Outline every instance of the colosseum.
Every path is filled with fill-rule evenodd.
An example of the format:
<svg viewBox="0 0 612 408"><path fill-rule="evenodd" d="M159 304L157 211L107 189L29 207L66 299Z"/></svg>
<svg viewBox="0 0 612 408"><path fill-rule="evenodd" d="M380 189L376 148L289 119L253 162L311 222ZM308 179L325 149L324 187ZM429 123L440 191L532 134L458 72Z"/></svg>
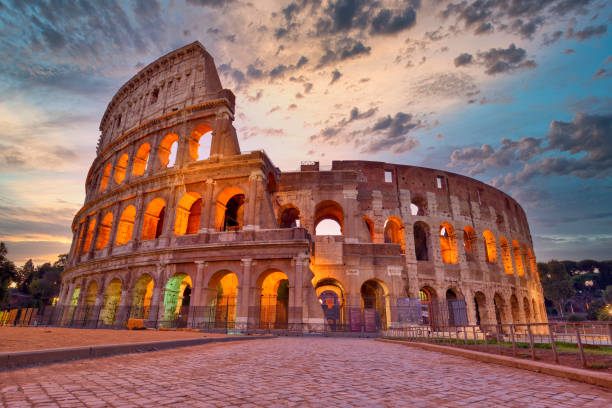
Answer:
<svg viewBox="0 0 612 408"><path fill-rule="evenodd" d="M87 175L85 204L74 217L72 246L62 281L59 303L65 310L62 323L102 327L154 327L231 328L235 330L292 329L307 332L327 331L370 332L410 325L474 325L547 321L528 222L520 205L507 194L477 180L445 171L407 165L367 161L333 161L330 169L320 167L318 162L303 162L299 171L282 172L263 151L241 152L234 126L235 95L222 86L212 57L198 41L176 50L149 64L122 86L109 103L101 121L97 155Z"/></svg>

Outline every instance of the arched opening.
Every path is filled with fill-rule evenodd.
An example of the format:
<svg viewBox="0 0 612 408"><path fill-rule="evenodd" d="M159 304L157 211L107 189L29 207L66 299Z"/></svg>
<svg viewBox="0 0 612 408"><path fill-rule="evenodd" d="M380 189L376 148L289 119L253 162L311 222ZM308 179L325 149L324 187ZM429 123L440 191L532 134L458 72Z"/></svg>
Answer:
<svg viewBox="0 0 612 408"><path fill-rule="evenodd" d="M476 324L479 325L486 323L488 323L489 319L487 314L486 297L483 292L479 291L475 293L474 299L476 318Z"/></svg>
<svg viewBox="0 0 612 408"><path fill-rule="evenodd" d="M134 205L130 205L124 209L121 215L117 229L116 240L116 245L118 246L127 244L132 238L133 231L135 220L136 213L136 209Z"/></svg>
<svg viewBox="0 0 612 408"><path fill-rule="evenodd" d="M98 229L98 237L96 243L96 250L100 250L105 248L108 244L112 227L113 219L113 214L109 210L102 219L100 225Z"/></svg>
<svg viewBox="0 0 612 408"><path fill-rule="evenodd" d="M211 146L212 136L212 128L205 124L200 124L191 132L191 136L189 142L189 151L190 157L193 161L202 160L206 159L210 157Z"/></svg>
<svg viewBox="0 0 612 408"><path fill-rule="evenodd" d="M109 161L106 165L102 174L99 191L102 192L107 188L112 168L112 165Z"/></svg>
<svg viewBox="0 0 612 408"><path fill-rule="evenodd" d="M496 322L498 324L502 324L506 322L505 313L505 303L502 297L499 293L495 293L494 298L494 303Z"/></svg>
<svg viewBox="0 0 612 408"><path fill-rule="evenodd" d="M446 292L446 305L448 312L448 325L451 326L467 325L467 318L465 305L465 301L461 299L456 290L449 288Z"/></svg>
<svg viewBox="0 0 612 408"><path fill-rule="evenodd" d="M372 244L375 240L374 227L374 223L368 216L364 215L363 214L364 221L368 232L370 237L370 242L372 242Z"/></svg>
<svg viewBox="0 0 612 408"><path fill-rule="evenodd" d="M523 276L524 274L524 270L522 256L519 243L515 240L513 240L512 243L512 249L514 257L514 260L518 276Z"/></svg>
<svg viewBox="0 0 612 408"><path fill-rule="evenodd" d="M149 240L158 238L163 232L163 227L165 216L166 206L164 200L160 198L154 198L148 205L144 214L142 232L142 240Z"/></svg>
<svg viewBox="0 0 612 408"><path fill-rule="evenodd" d="M282 329L287 328L288 320L289 288L289 281L287 275L280 271L276 270L271 270L263 273L259 280L258 285L261 289L260 310L260 322L261 328L269 328Z"/></svg>
<svg viewBox="0 0 612 408"><path fill-rule="evenodd" d="M530 269L532 275L538 282L539 280L539 275L537 267L536 259L531 248L528 248L528 253Z"/></svg>
<svg viewBox="0 0 612 408"><path fill-rule="evenodd" d="M334 279L329 278L320 280L316 285L315 288L318 300L321 305L326 323L330 328L333 331L341 329L345 321L345 301L344 290L338 281Z"/></svg>
<svg viewBox="0 0 612 408"><path fill-rule="evenodd" d="M447 222L445 222L440 225L440 241L442 261L445 263L458 264L458 255L455 230L451 224Z"/></svg>
<svg viewBox="0 0 612 408"><path fill-rule="evenodd" d="M301 226L299 209L292 205L286 205L281 208L279 219L278 223L280 228L295 228Z"/></svg>
<svg viewBox="0 0 612 408"><path fill-rule="evenodd" d="M240 188L234 187L228 187L219 194L216 204L215 221L215 227L217 231L237 231L242 229L244 224L244 206L246 199L244 192Z"/></svg>
<svg viewBox="0 0 612 408"><path fill-rule="evenodd" d="M71 307L75 307L78 306L78 301L80 294L81 290L81 286L79 285L77 285L73 291L72 296L70 301L70 305Z"/></svg>
<svg viewBox="0 0 612 408"><path fill-rule="evenodd" d="M505 237L500 237L500 245L503 263L505 274L514 274L512 263L512 259L510 247Z"/></svg>
<svg viewBox="0 0 612 408"><path fill-rule="evenodd" d="M524 297L523 300L523 308L524 310L526 323L528 323L532 321L532 318L530 308L529 301L527 297Z"/></svg>
<svg viewBox="0 0 612 408"><path fill-rule="evenodd" d="M430 325L432 322L433 301L437 298L435 290L432 288L427 286L419 289L419 297L421 304L421 314L422 324L426 325Z"/></svg>
<svg viewBox="0 0 612 408"><path fill-rule="evenodd" d="M384 228L384 237L385 243L393 243L401 245L401 252L405 254L405 247L404 226L400 219L396 217L390 217L385 221Z"/></svg>
<svg viewBox="0 0 612 408"><path fill-rule="evenodd" d="M175 133L170 133L163 138L158 148L158 157L160 168L166 168L173 167L175 163L178 144L178 135Z"/></svg>
<svg viewBox="0 0 612 408"><path fill-rule="evenodd" d="M362 285L360 290L362 307L364 319L365 332L366 331L370 332L388 328L387 319L387 312L386 291L382 284L375 280L367 280Z"/></svg>
<svg viewBox="0 0 612 408"><path fill-rule="evenodd" d="M425 216L427 213L427 201L424 197L420 196L414 196L412 197L411 198L411 215L416 216Z"/></svg>
<svg viewBox="0 0 612 408"><path fill-rule="evenodd" d="M179 327L186 327L192 287L192 281L189 275L182 273L178 273L169 279L166 285L164 297L164 324Z"/></svg>
<svg viewBox="0 0 612 408"><path fill-rule="evenodd" d="M143 274L135 284L133 291L133 297L130 317L134 319L148 319L154 287L154 279L148 274Z"/></svg>
<svg viewBox="0 0 612 408"><path fill-rule="evenodd" d="M496 263L497 261L496 241L494 236L490 230L484 230L483 235L485 242L485 249L486 261L489 263Z"/></svg>
<svg viewBox="0 0 612 408"><path fill-rule="evenodd" d="M540 315L539 311L537 307L536 300L534 299L532 299L532 303L533 317L535 323L539 323L543 321L540 319Z"/></svg>
<svg viewBox="0 0 612 408"><path fill-rule="evenodd" d="M214 316L215 322L214 326L218 328L231 328L235 327L236 315L236 307L238 292L238 286L239 282L236 274L227 270L223 270L215 273L209 282L209 292L214 293L214 297L208 300L209 306L214 307Z"/></svg>
<svg viewBox="0 0 612 408"><path fill-rule="evenodd" d="M122 183L124 181L129 158L129 154L125 153L120 156L120 157L115 166L114 177L115 183L118 185Z"/></svg>
<svg viewBox="0 0 612 408"><path fill-rule="evenodd" d="M199 232L202 209L202 200L199 194L192 192L187 192L179 201L177 205L174 230L175 235L195 234Z"/></svg>
<svg viewBox="0 0 612 408"><path fill-rule="evenodd" d="M87 232L85 236L85 241L82 249L82 253L85 253L89 251L93 237L94 232L96 223L96 219L92 216L88 224Z"/></svg>
<svg viewBox="0 0 612 408"><path fill-rule="evenodd" d="M415 249L415 256L417 261L428 261L430 260L428 248L429 248L428 242L429 240L429 227L425 222L419 221L414 224L413 228Z"/></svg>
<svg viewBox="0 0 612 408"><path fill-rule="evenodd" d="M105 325L113 325L115 324L119 306L121 300L122 282L118 278L114 278L108 285L105 292L104 299L104 304L103 309L101 315L101 319Z"/></svg>
<svg viewBox="0 0 612 408"><path fill-rule="evenodd" d="M470 226L466 226L463 231L463 242L466 255L466 259L469 261L473 261L474 257L476 241L476 235L474 229Z"/></svg>
<svg viewBox="0 0 612 408"><path fill-rule="evenodd" d="M133 165L132 170L132 175L135 177L142 176L146 171L148 164L151 148L150 144L145 142L139 148L134 157Z"/></svg>
<svg viewBox="0 0 612 408"><path fill-rule="evenodd" d="M521 322L520 321L520 316L519 305L517 297L513 294L510 299L511 312L512 318L512 323L516 324Z"/></svg>
<svg viewBox="0 0 612 408"><path fill-rule="evenodd" d="M97 281L96 282L95 280L90 282L87 288L87 289L84 300L84 305L89 308L93 307L95 304L98 292L99 287Z"/></svg>
<svg viewBox="0 0 612 408"><path fill-rule="evenodd" d="M343 235L344 231L344 220L343 209L337 202L330 200L326 200L318 203L315 209L314 226L316 235Z"/></svg>

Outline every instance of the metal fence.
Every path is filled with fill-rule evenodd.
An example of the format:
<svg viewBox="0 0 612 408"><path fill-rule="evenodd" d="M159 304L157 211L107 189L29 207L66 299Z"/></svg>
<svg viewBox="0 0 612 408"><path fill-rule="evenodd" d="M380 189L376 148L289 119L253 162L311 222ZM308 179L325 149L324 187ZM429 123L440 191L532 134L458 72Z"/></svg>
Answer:
<svg viewBox="0 0 612 408"><path fill-rule="evenodd" d="M383 330L382 335L388 338L419 342L435 343L474 349L478 351L489 352L526 358L559 364L612 370L612 323L604 322L551 322L545 323L483 325L460 325L432 327L424 326L413 326Z"/></svg>

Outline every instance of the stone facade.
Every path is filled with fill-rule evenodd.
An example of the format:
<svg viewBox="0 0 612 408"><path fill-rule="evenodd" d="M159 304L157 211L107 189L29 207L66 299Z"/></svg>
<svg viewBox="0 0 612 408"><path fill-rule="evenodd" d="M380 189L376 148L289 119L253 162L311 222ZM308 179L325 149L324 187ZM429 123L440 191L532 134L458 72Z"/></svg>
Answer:
<svg viewBox="0 0 612 408"><path fill-rule="evenodd" d="M187 325L197 327L205 317L198 308L227 306L225 311L239 327L255 320L312 326L331 320L321 306L337 307L335 324L349 324L350 310L375 309L379 326L391 328L400 324L397 311L398 298L422 299L423 304L436 300L465 299L468 324L547 321L527 219L519 204L499 190L467 177L435 169L366 161L334 161L330 170L321 170L317 162L302 163L301 171L281 172L262 150L241 154L234 126L234 94L222 87L212 58L198 41L174 51L145 67L116 93L102 119L97 155L87 177L85 203L76 215L72 226L74 237L67 268L62 277L60 305L101 307L103 319L111 323L108 310L122 306L148 309L140 319L166 321L189 304ZM339 235L316 235L317 225L328 219L340 227ZM276 315L264 318L262 308L270 297Z"/></svg>

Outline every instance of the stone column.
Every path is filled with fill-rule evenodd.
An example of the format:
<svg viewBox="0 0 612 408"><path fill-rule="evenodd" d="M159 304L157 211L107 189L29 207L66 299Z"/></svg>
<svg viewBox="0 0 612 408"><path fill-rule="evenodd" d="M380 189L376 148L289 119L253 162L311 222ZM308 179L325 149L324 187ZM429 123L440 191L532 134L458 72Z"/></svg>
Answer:
<svg viewBox="0 0 612 408"><path fill-rule="evenodd" d="M137 146L136 142L133 141L128 151L129 158L128 159L128 163L126 167L126 172L123 183L129 183L132 177L133 168L135 161L136 148L140 146L140 145Z"/></svg>
<svg viewBox="0 0 612 408"><path fill-rule="evenodd" d="M153 139L147 165L144 176L147 177L151 175L159 169L159 158L158 160L159 145L161 141L162 134L158 133Z"/></svg>
<svg viewBox="0 0 612 408"><path fill-rule="evenodd" d="M302 325L304 322L303 316L305 289L305 284L304 275L307 271L308 261L304 256L298 256L291 259L294 267L294 282L292 286L290 286L290 309L289 324L297 324ZM291 287L295 288L291 294Z"/></svg>
<svg viewBox="0 0 612 408"><path fill-rule="evenodd" d="M216 208L216 204L213 197L215 182L214 180L209 178L206 182L202 199L202 209L199 232L209 232L214 230L214 225L212 225L211 219L214 220L213 212Z"/></svg>
<svg viewBox="0 0 612 408"><path fill-rule="evenodd" d="M112 252L116 242L116 236L119 223L121 215L121 210L123 206L122 203L117 203L113 208L113 219L111 227L111 230L109 234L109 241L107 245L108 249L107 253L110 255Z"/></svg>
<svg viewBox="0 0 612 408"><path fill-rule="evenodd" d="M139 242L141 241L143 220L146 209L144 206L144 194L140 194L136 200L136 217L133 230L132 235L130 242L132 248L136 248Z"/></svg>
<svg viewBox="0 0 612 408"><path fill-rule="evenodd" d="M248 322L248 312L250 304L251 280L251 270L253 262L253 258L241 258L242 270L242 279L239 283L239 287L238 291L239 297L237 306L236 323L238 329L246 329Z"/></svg>
<svg viewBox="0 0 612 408"><path fill-rule="evenodd" d="M166 211L163 228L162 235L158 239L158 246L164 246L168 245L171 239L174 235L173 227L174 225L176 214L177 191L179 190L176 185L170 188L166 205Z"/></svg>
<svg viewBox="0 0 612 408"><path fill-rule="evenodd" d="M165 290L167 282L167 277L168 265L164 263L157 265L157 277L158 283L154 287L154 292L152 296L152 304L157 305L157 316L152 316L152 313L149 314L150 318L157 318L157 327L160 327L160 322L163 321L165 312L164 307L164 302Z"/></svg>
<svg viewBox="0 0 612 408"><path fill-rule="evenodd" d="M356 224L356 207L358 204L356 200L357 198L357 192L356 188L354 189L349 189L343 190L343 198L345 199L344 214L344 229L343 234L345 238L344 241L348 243L358 243L358 230Z"/></svg>
<svg viewBox="0 0 612 408"><path fill-rule="evenodd" d="M246 204L244 215L244 222L243 229L246 230L258 229L258 225L256 225L256 204L258 200L257 193L257 184L259 183L263 176L259 170L251 173L249 177L249 182L248 189L246 197Z"/></svg>

